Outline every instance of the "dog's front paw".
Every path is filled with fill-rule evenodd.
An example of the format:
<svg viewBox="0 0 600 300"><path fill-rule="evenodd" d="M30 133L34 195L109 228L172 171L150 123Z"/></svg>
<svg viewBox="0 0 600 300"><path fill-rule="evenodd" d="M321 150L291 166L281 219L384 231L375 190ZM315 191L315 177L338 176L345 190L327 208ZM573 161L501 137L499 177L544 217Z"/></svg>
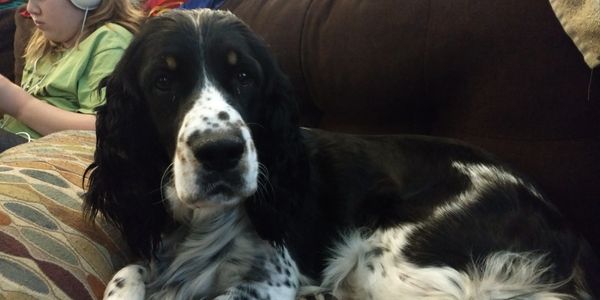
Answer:
<svg viewBox="0 0 600 300"><path fill-rule="evenodd" d="M121 299L126 300L143 300L145 296L145 281L148 275L148 270L144 267L140 265L128 265L115 274L108 284L104 293L103 299L112 300L117 300Z"/></svg>

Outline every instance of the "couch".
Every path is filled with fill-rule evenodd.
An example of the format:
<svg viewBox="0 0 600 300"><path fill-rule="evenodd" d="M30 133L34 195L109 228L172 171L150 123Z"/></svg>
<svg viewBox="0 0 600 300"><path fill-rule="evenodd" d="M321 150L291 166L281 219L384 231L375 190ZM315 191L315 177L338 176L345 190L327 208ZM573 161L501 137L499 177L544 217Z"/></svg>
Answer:
<svg viewBox="0 0 600 300"><path fill-rule="evenodd" d="M295 86L301 104L303 125L331 130L364 134L401 133L435 135L461 139L489 150L526 174L541 187L577 230L588 239L597 252L600 248L600 222L596 216L600 211L600 74L593 74L560 24L547 0L452 0L380 0L376 1L354 0L227 0L221 9L231 10L264 38ZM0 299L59 298L87 299L99 297L112 271L131 258L115 229L99 220L97 224L86 223L80 214L82 173L91 159L95 141L93 132L69 131L51 135L0 154ZM16 31L19 35L22 20L18 20Z"/></svg>

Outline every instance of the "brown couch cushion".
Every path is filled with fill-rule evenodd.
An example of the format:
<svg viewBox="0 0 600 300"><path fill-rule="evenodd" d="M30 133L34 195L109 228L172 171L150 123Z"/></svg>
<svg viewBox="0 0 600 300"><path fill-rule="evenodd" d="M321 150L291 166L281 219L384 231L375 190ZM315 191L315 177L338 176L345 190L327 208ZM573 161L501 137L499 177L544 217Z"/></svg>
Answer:
<svg viewBox="0 0 600 300"><path fill-rule="evenodd" d="M13 13L14 15L14 9L5 9L0 11L0 36L3 38L0 38L0 73L9 79L14 81L14 69L13 48L13 44L15 27Z"/></svg>
<svg viewBox="0 0 600 300"><path fill-rule="evenodd" d="M459 138L488 149L532 177L576 226L600 251L600 223L595 216L600 210L599 192L600 170L600 74L590 80L590 72L577 49L560 25L547 1L506 0L458 1L382 0L377 1L349 0L342 1L228 0L223 7L237 14L266 40L296 87L303 101L306 125L349 132L374 133L422 133Z"/></svg>
<svg viewBox="0 0 600 300"><path fill-rule="evenodd" d="M600 77L590 79L592 74L576 47L565 33L547 1L530 1L508 0L499 1L452 1L453 5L463 2L463 8L449 7L432 11L430 38L434 42L430 43L427 73L433 76L428 79L431 96L436 102L436 115L431 134L456 137L487 148L529 175L540 184L549 197L591 242L600 250L600 223L596 215L600 210L599 192L600 168Z"/></svg>

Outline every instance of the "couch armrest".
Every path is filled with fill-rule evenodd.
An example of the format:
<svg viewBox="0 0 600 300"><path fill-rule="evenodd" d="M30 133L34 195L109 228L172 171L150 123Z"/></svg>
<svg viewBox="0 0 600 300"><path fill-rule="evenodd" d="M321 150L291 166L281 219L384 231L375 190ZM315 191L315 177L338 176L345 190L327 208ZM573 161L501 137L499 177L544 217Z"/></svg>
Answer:
<svg viewBox="0 0 600 300"><path fill-rule="evenodd" d="M127 252L115 229L101 221L94 224L85 221L81 214L82 194L82 174L92 160L95 143L94 133L83 131L68 131L50 135L35 141L12 148L0 155L0 294L0 298L65 299L100 299L106 284L117 267L121 267L125 261Z"/></svg>

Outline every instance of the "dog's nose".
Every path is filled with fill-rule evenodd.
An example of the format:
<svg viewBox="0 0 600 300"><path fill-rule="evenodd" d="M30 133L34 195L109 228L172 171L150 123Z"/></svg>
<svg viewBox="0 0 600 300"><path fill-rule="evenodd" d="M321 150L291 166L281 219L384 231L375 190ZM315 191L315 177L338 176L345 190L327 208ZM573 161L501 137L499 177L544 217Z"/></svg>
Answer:
<svg viewBox="0 0 600 300"><path fill-rule="evenodd" d="M240 139L234 138L223 138L217 140L204 143L195 148L197 149L192 149L196 158L207 170L216 171L223 171L236 167L242 156L244 151L244 143Z"/></svg>

